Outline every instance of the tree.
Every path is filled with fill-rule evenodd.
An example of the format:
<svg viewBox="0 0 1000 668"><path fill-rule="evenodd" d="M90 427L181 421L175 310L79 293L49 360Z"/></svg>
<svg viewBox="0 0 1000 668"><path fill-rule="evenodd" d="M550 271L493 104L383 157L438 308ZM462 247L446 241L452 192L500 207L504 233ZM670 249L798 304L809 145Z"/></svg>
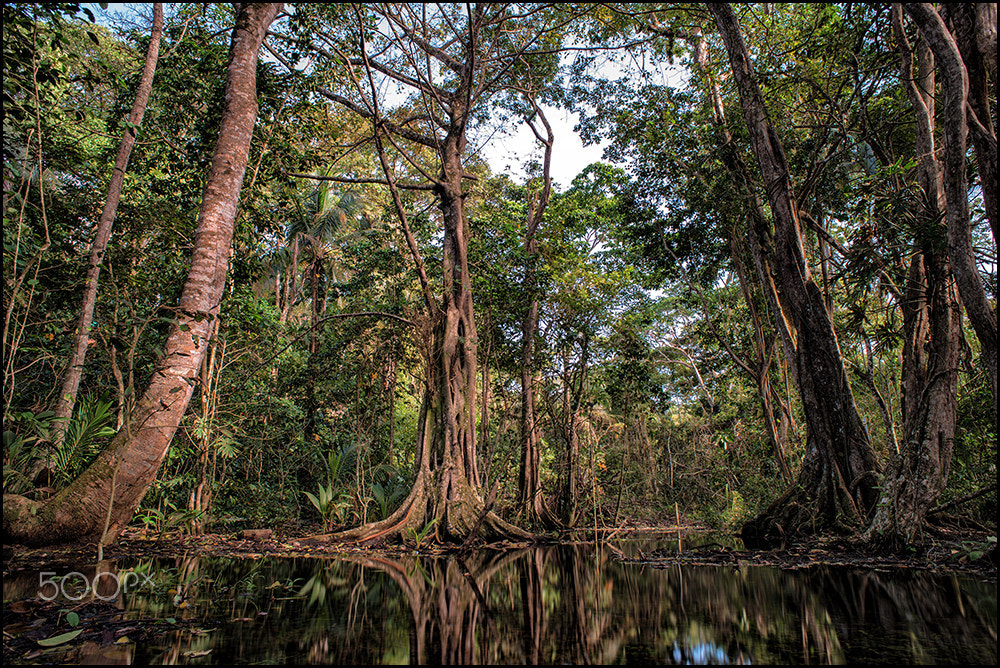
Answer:
<svg viewBox="0 0 1000 668"><path fill-rule="evenodd" d="M287 292L281 315L286 318L297 292L299 264L304 265L301 281L308 287L310 303L309 354L310 371L307 380L305 437L308 442L315 436L315 375L313 366L319 349L319 326L327 307L328 282L337 278L338 264L335 257L337 238L350 218L356 218L362 210L361 202L354 193L348 192L338 197L330 182L323 181L308 190L305 196L294 200L295 212L286 232L288 247L283 256L284 263L289 267L286 284Z"/></svg>
<svg viewBox="0 0 1000 668"><path fill-rule="evenodd" d="M151 33L143 68L132 109L120 142L112 173L105 205L98 223L91 246L89 263L80 313L71 354L54 412L56 420L53 432L53 442L57 447L61 441L65 426L72 415L82 375L89 343L102 261L111 233L132 148L144 115L151 91L163 28L163 12L162 3L154 3Z"/></svg>
<svg viewBox="0 0 1000 668"><path fill-rule="evenodd" d="M779 300L774 314L788 330L794 376L806 416L809 443L796 485L777 498L763 513L743 527L744 537L792 535L830 528L861 528L867 521L877 499L876 476L879 467L857 408L824 297L805 262L800 212L792 189L789 169L781 143L771 123L732 6L711 2L709 6L725 43L754 151L761 169L775 229L755 229L770 257L771 271L757 270L763 283L774 280Z"/></svg>
<svg viewBox="0 0 1000 668"><path fill-rule="evenodd" d="M4 538L27 544L47 544L80 539L101 544L116 538L132 517L154 477L189 402L209 341L210 333L218 314L225 282L238 202L257 114L256 84L257 52L268 28L281 9L281 4L247 4L238 6L232 35L222 117L218 140L205 186L188 277L175 312L177 316L166 341L163 356L146 391L115 440L83 474L45 504L17 496L4 496Z"/></svg>
<svg viewBox="0 0 1000 668"><path fill-rule="evenodd" d="M524 240L524 254L526 265L526 286L529 302L522 321L521 361L520 374L521 396L520 434L521 446L521 461L519 477L519 504L530 524L539 524L553 527L559 523L545 501L541 481L541 441L536 400L537 381L534 358L535 340L538 334L539 320L539 307L536 282L540 257L537 238L538 228L542 221L552 193L551 164L554 136L544 112L535 101L535 93L529 86L523 91L533 111L533 118L537 118L545 129L544 133L529 118L528 125L544 148L542 187L540 193L530 195Z"/></svg>
<svg viewBox="0 0 1000 668"><path fill-rule="evenodd" d="M423 530L432 525L439 540L464 541L479 533L496 536L527 535L494 515L481 490L476 441L478 338L471 286L472 269L468 257L469 224L466 212L467 183L472 177L465 167L470 130L493 98L506 89L515 66L552 36L554 30L546 24L546 6L530 6L519 12L511 5L493 4L422 6L381 4L354 7L352 21L339 35L319 23L307 26L312 52L320 54L325 64L342 63L341 74L352 87L344 93L316 85L317 92L372 123L371 143L375 144L402 232L412 257L424 297L426 346L423 352L427 367L419 419L414 486L401 507L386 520L322 539L372 541ZM412 229L411 218L400 191L433 191L441 227L440 288L436 288ZM390 82L408 92L404 103L393 110L378 93L380 82ZM405 163L429 185L399 178L396 164ZM337 19L337 12L330 9L328 18Z"/></svg>
<svg viewBox="0 0 1000 668"><path fill-rule="evenodd" d="M893 26L901 57L900 80L905 88L916 118L916 143L917 169L923 210L917 213L924 239L917 239L920 251L911 258L904 304L903 406L904 442L893 456L885 476L879 507L863 537L882 548L897 550L917 543L923 529L927 512L946 486L957 420L957 393L960 350L961 312L940 223L946 207L945 179L935 146L935 84L933 56L923 39L917 49L918 75L914 77L912 64L914 53L904 30L901 7L893 5Z"/></svg>
<svg viewBox="0 0 1000 668"><path fill-rule="evenodd" d="M996 132L982 89L985 85L985 75L977 76L975 92L970 99L969 74L958 44L933 5L926 3L907 3L903 6L919 28L934 54L941 76L944 130L943 187L947 202L945 209L949 257L962 301L980 342L981 352L990 375L995 408L997 393L997 325L995 308L988 297L975 261L967 190L968 186L966 168L967 136L971 130L980 164L988 163L988 167L982 170L982 191L992 193L985 199L994 237L994 258L997 250L995 201L991 198L996 194L995 167L997 163ZM967 43L966 52L978 70L991 61L994 81L996 87L996 49L989 46L990 34L994 46L996 42L996 10L994 5L990 19L988 8L983 17L975 20L977 33L984 35L973 50ZM978 117L985 112L985 118Z"/></svg>

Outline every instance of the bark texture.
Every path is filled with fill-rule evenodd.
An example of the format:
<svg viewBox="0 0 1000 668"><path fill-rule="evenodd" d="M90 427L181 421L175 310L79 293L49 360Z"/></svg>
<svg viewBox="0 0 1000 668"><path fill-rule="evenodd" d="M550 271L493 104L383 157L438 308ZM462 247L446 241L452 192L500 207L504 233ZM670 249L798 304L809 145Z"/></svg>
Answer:
<svg viewBox="0 0 1000 668"><path fill-rule="evenodd" d="M163 27L163 14L162 3L154 3L152 28L143 68L131 112L121 139L112 173L107 196L91 247L80 315L75 333L72 352L54 410L53 443L58 446L64 435L67 421L72 415L84 368L95 307L102 259L111 235L130 155L150 97L158 56Z"/></svg>
<svg viewBox="0 0 1000 668"><path fill-rule="evenodd" d="M71 484L43 505L20 497L4 497L4 540L28 544L51 544L76 540L94 543L113 541L130 521L168 449L193 392L221 303L238 203L257 112L256 87L257 54L268 27L280 10L281 4L239 4L232 36L221 125L200 211L191 266L176 311L176 319L164 346L164 354L148 387L120 433L94 463Z"/></svg>
<svg viewBox="0 0 1000 668"><path fill-rule="evenodd" d="M775 314L784 322L779 328L789 357L806 418L808 434L806 455L796 484L784 492L770 507L743 527L744 537L792 536L830 530L853 530L865 525L877 499L876 474L879 466L859 415L825 300L806 263L798 210L783 149L768 115L733 8L729 4L709 3L726 46L750 137L760 167L774 225L753 231L760 240L761 258L767 265L757 267L761 280L766 283L773 279L777 302Z"/></svg>

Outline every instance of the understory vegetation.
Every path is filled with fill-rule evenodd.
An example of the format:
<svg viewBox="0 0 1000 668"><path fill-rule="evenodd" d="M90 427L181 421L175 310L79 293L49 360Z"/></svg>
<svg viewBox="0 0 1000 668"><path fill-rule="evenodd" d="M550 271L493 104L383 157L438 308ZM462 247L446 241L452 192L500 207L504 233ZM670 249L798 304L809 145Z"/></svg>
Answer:
<svg viewBox="0 0 1000 668"><path fill-rule="evenodd" d="M781 238L762 239L751 202L771 221L778 211L762 181L726 49L705 7L635 4L490 6L472 11L482 22L481 48L512 51L505 73L489 72L463 125L462 212L474 317L464 313L456 336L475 385L467 395L476 461L469 471L489 511L521 528L617 528L627 523L672 526L679 520L737 532L798 482L815 437L802 392L804 325L794 324L783 287L773 302L758 273L763 253L780 252ZM457 58L422 46L463 25L470 13L367 4L287 5L267 36L257 69L257 119L235 220L227 282L208 336L188 407L132 522L154 535L273 527L306 536L387 520L404 501L421 473L421 444L446 427L433 427L442 320L452 280L445 179L437 150L411 134L453 137L459 122L436 96L461 86ZM96 22L85 5L6 3L4 16L4 493L43 503L75 480L117 436L138 429L131 416L164 355L195 245L199 211L222 115L233 7L199 3L168 6L151 97L140 127L127 122L150 37L149 5ZM907 386L916 349L932 351L931 338L912 338L912 259L945 248L944 210L928 215L917 150L917 120L899 76L901 57L888 6L812 4L737 7L764 101L783 146L800 216L804 266L825 308L876 469L870 472L878 492L916 429L911 413L920 395ZM959 331L953 448L926 520L996 530L996 384L977 329L963 316ZM80 384L71 418L54 414L73 349L92 244L123 132L137 133L102 267ZM985 300L995 311L996 253L982 167L969 144L970 229ZM567 140L544 129L570 110L585 141L605 145L605 159L550 187L549 159ZM489 157L489 139L529 126L537 137L507 174ZM537 433L538 480L549 523L524 501L527 428ZM995 78L988 79L982 126L996 127ZM417 544L436 531L433 519L404 537ZM532 425L524 425L526 384L530 385ZM418 92L384 92L393 78ZM916 45L919 30L908 20L902 29ZM441 62L420 70L415 53Z"/></svg>

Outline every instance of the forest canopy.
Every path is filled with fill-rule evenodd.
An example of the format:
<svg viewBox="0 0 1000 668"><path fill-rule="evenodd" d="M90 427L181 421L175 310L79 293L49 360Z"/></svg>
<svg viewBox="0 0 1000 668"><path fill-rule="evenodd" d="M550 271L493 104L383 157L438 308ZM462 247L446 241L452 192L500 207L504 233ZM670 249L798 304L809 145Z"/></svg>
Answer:
<svg viewBox="0 0 1000 668"><path fill-rule="evenodd" d="M916 544L943 520L994 529L996 514L996 5L563 3L130 5L116 12L76 3L7 3L4 7L4 541L36 543L82 539L107 545L128 525L204 532L277 525L322 541L466 543L475 539L526 538L540 531L693 520L760 538L793 538L835 531L889 550ZM587 165L578 142L603 148L603 159ZM573 179L553 178L553 164L572 165Z"/></svg>

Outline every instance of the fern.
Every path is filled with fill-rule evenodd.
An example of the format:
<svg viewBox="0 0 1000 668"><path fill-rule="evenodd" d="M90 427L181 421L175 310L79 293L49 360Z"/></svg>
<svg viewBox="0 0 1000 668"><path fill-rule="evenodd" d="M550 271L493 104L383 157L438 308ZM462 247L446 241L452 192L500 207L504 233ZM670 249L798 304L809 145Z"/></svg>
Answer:
<svg viewBox="0 0 1000 668"><path fill-rule="evenodd" d="M111 400L88 397L79 402L74 415L67 423L63 440L55 454L55 458L57 474L63 481L67 482L97 455L99 447L98 440L114 436L116 432L109 424L114 417Z"/></svg>

